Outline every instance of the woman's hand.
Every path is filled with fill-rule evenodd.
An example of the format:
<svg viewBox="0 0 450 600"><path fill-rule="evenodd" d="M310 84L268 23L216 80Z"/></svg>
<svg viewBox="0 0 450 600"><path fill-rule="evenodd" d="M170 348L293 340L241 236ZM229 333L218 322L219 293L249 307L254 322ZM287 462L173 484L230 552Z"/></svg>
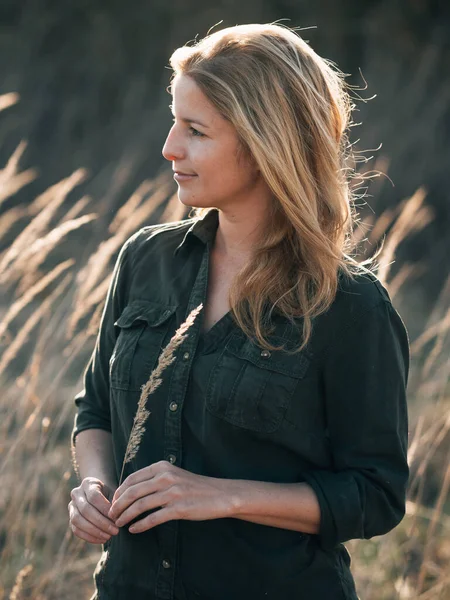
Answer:
<svg viewBox="0 0 450 600"><path fill-rule="evenodd" d="M97 478L91 477L86 477L82 481L79 487L74 488L71 492L71 500L68 505L70 526L74 534L78 537L88 542L96 544L100 544L104 543L119 532L118 528L108 516L111 505L110 500L113 494L113 490Z"/></svg>
<svg viewBox="0 0 450 600"><path fill-rule="evenodd" d="M140 533L164 522L177 519L202 520L229 517L233 511L234 501L230 483L226 480L198 475L173 465L167 461L160 461L138 471L129 476L116 490L108 516L120 527L125 525L144 512L158 508L158 510L133 524L128 530L132 533Z"/></svg>

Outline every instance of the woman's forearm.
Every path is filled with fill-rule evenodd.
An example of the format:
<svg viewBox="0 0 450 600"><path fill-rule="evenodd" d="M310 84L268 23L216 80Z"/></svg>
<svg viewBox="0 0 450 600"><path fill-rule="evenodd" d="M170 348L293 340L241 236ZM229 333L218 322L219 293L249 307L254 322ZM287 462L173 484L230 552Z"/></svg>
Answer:
<svg viewBox="0 0 450 600"><path fill-rule="evenodd" d="M74 452L74 459L78 467L78 471L81 481L86 477L95 477L99 479L114 491L117 486L117 480L114 467L113 458L113 451L112 436L110 432L100 429L89 429L79 432L76 437Z"/></svg>
<svg viewBox="0 0 450 600"><path fill-rule="evenodd" d="M224 484L232 495L233 511L231 517L249 521L260 524L313 534L318 533L320 522L320 508L316 495L310 486L305 483L281 484L276 483L242 480L233 480Z"/></svg>

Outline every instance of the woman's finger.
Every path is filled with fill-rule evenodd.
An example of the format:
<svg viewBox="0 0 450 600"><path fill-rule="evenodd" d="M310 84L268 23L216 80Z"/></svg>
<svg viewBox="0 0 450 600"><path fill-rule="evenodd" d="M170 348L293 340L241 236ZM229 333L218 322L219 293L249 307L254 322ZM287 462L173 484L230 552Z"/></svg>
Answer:
<svg viewBox="0 0 450 600"><path fill-rule="evenodd" d="M159 461L137 471L128 476L125 480L116 490L113 497L113 503L131 487L140 483L164 476L168 481L175 480L178 471L185 471L167 461Z"/></svg>
<svg viewBox="0 0 450 600"><path fill-rule="evenodd" d="M97 544L104 544L107 540L93 536L80 529L75 526L70 527L75 535L79 538L84 540L90 543Z"/></svg>
<svg viewBox="0 0 450 600"><path fill-rule="evenodd" d="M165 507L167 508L162 508L148 516L143 519L136 522L129 528L130 533L141 533L150 529L158 525L177 518L174 512L170 507Z"/></svg>
<svg viewBox="0 0 450 600"><path fill-rule="evenodd" d="M116 520L116 524L118 527L122 527L143 513L150 510L162 507L167 503L167 493L163 492L155 492L141 497L135 501L125 510L122 513Z"/></svg>
<svg viewBox="0 0 450 600"><path fill-rule="evenodd" d="M84 495L87 499L90 505L94 506L106 519L108 514L111 504L104 494L103 492L103 488L100 482L93 481L86 478L82 483L80 487Z"/></svg>
<svg viewBox="0 0 450 600"><path fill-rule="evenodd" d="M115 524L109 519L103 515L94 507L90 505L86 497L81 496L74 505L75 511L74 516L78 519L78 515L84 519L94 530L108 536L117 534L119 530ZM92 529L86 529L86 527L82 525L82 529L90 533ZM78 526L78 523L74 523Z"/></svg>
<svg viewBox="0 0 450 600"><path fill-rule="evenodd" d="M111 519L116 522L119 517L136 502L145 497L153 494L159 490L159 481L155 478L133 485L127 489L116 501L114 501L108 514Z"/></svg>
<svg viewBox="0 0 450 600"><path fill-rule="evenodd" d="M97 527L105 533L114 535L118 533L118 530L113 521L102 513L95 505L92 505L86 495L80 494L77 499L76 506L85 519Z"/></svg>
<svg viewBox="0 0 450 600"><path fill-rule="evenodd" d="M86 534L98 539L105 541L111 537L111 535L101 530L91 523L85 519L78 509L76 505L72 503L72 506L69 505L70 522L71 528L75 527Z"/></svg>

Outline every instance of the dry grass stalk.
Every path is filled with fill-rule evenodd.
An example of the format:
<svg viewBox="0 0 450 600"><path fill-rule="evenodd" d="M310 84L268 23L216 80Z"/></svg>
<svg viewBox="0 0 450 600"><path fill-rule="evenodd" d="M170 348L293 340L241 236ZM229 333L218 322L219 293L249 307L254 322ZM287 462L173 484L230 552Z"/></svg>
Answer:
<svg viewBox="0 0 450 600"><path fill-rule="evenodd" d="M144 197L149 193L155 189L155 180L146 180L140 184L136 190L130 197L118 210L109 226L109 231L112 233L117 233L124 222L127 221L141 203Z"/></svg>
<svg viewBox="0 0 450 600"><path fill-rule="evenodd" d="M93 291L83 302L78 302L76 308L73 312L67 327L66 334L66 339L70 342L75 336L75 330L79 322L92 312L88 327L88 331L89 335L97 335L105 300L110 283L111 278L111 274L108 275Z"/></svg>
<svg viewBox="0 0 450 600"><path fill-rule="evenodd" d="M4 169L0 170L0 180L3 184L6 180L11 178L18 173L19 163L28 145L26 141L21 141L14 152L10 157Z"/></svg>
<svg viewBox="0 0 450 600"><path fill-rule="evenodd" d="M100 244L97 250L89 259L85 267L80 270L77 276L77 290L74 310L70 316L69 325L69 331L73 333L79 321L87 314L90 302L95 298L104 299L103 291L106 278L101 283L101 289L96 289L107 268L111 258L124 243L138 228L146 223L154 211L167 199L169 183L167 179L167 173L151 182L144 182L125 204L128 214L132 216L125 220L125 213L120 210L120 214L114 219L109 228L114 235ZM139 202L150 192L154 193L138 207ZM110 273L107 278L109 283Z"/></svg>
<svg viewBox="0 0 450 600"><path fill-rule="evenodd" d="M444 334L450 329L450 308L445 315L437 322L432 325L430 324L419 337L416 338L411 344L411 352L418 352L424 345L437 336Z"/></svg>
<svg viewBox="0 0 450 600"><path fill-rule="evenodd" d="M46 235L40 238L30 245L16 261L13 268L16 273L21 274L27 274L29 279L33 280L40 267L47 258L50 253L60 242L65 237L70 233L89 223L98 217L94 214L89 214L60 224L53 229Z"/></svg>
<svg viewBox="0 0 450 600"><path fill-rule="evenodd" d="M398 214L399 206L395 206L384 210L379 217L377 217L373 224L373 226L368 237L369 244L373 244L379 241L386 232Z"/></svg>
<svg viewBox="0 0 450 600"><path fill-rule="evenodd" d="M11 93L6 93L0 96L0 111L4 110L13 105L14 105L19 102L20 98L19 94L15 92L9 92Z"/></svg>
<svg viewBox="0 0 450 600"><path fill-rule="evenodd" d="M77 201L75 203L61 220L61 223L65 223L65 222L75 218L80 214L89 203L93 199L89 195L85 195Z"/></svg>
<svg viewBox="0 0 450 600"><path fill-rule="evenodd" d="M393 299L404 286L407 280L416 279L422 275L426 273L427 268L425 264L421 263L405 263L399 270L395 276L390 280L389 285L389 294Z"/></svg>
<svg viewBox="0 0 450 600"><path fill-rule="evenodd" d="M68 178L51 187L34 201L33 207L39 212L17 237L5 253L0 262L0 273L6 271L22 254L27 248L44 234L49 224L59 208L64 201L71 190L85 179L86 175L84 169L79 169Z"/></svg>
<svg viewBox="0 0 450 600"><path fill-rule="evenodd" d="M75 261L70 259L58 265L49 273L47 274L34 285L26 291L24 295L14 302L0 323L0 340L5 333L8 327L15 317L39 294L44 290L63 272L73 265Z"/></svg>
<svg viewBox="0 0 450 600"><path fill-rule="evenodd" d="M2 178L0 182L0 204L7 199L15 194L21 189L36 179L37 179L38 175L37 171L34 169L28 169L28 170L14 175L7 179L6 180Z"/></svg>
<svg viewBox="0 0 450 600"><path fill-rule="evenodd" d="M417 587L417 594L419 595L423 590L427 573L427 565L431 562L432 554L432 549L434 540L434 536L437 523L443 511L445 502L450 488L450 450L447 456L447 467L432 519L427 532L427 537L423 554L423 558L418 578Z"/></svg>
<svg viewBox="0 0 450 600"><path fill-rule="evenodd" d="M186 208L183 204L179 202L177 193L175 193L168 201L161 217L161 222L164 223L172 222L185 219L187 215L186 214Z"/></svg>
<svg viewBox="0 0 450 600"><path fill-rule="evenodd" d="M25 566L18 572L14 586L9 597L9 600L18 600L20 597L24 579L33 569L33 564L29 564Z"/></svg>
<svg viewBox="0 0 450 600"><path fill-rule="evenodd" d="M8 198L13 195L19 190L26 185L37 178L38 174L37 170L33 169L30 169L21 173L18 171L19 162L27 146L27 142L22 141L11 156L8 161L4 169L0 169L0 205ZM0 105L1 103L1 97L0 98Z"/></svg>
<svg viewBox="0 0 450 600"><path fill-rule="evenodd" d="M97 249L90 257L87 263L79 272L77 276L77 292L76 305L82 305L87 297L95 288L98 283L106 272L112 256L119 250L133 231L133 225L131 222L135 219L129 219L130 223L124 223L113 236L100 243ZM77 313L77 307L74 312ZM71 321L74 320L73 315Z"/></svg>
<svg viewBox="0 0 450 600"><path fill-rule="evenodd" d="M109 226L109 230L113 235L105 241L100 244L97 250L89 259L86 265L78 272L76 298L74 303L75 307L70 316L69 325L69 331L72 335L79 322L89 311L93 304L104 299L105 285L108 286L111 275L109 275L101 281L107 271L112 256L117 252L127 239L141 227L146 225L154 212L167 200L172 182L166 172L153 180L147 180L142 183L118 212Z"/></svg>
<svg viewBox="0 0 450 600"><path fill-rule="evenodd" d="M149 224L149 219L152 219L154 214L161 205L165 204L173 188L173 180L167 172L163 172L152 180L146 180L140 184L137 189L118 212L113 220L108 227L108 231L112 234L121 234L121 237L125 239L134 233L141 227ZM159 224L163 223L160 217L154 220Z"/></svg>
<svg viewBox="0 0 450 600"><path fill-rule="evenodd" d="M383 285L386 285L392 262L393 263L397 246L410 234L423 228L433 220L433 216L431 208L423 205L426 194L425 190L421 187L406 201L397 220L393 226L388 236L379 260L379 269L377 273L378 278Z"/></svg>
<svg viewBox="0 0 450 600"><path fill-rule="evenodd" d="M57 300L64 292L72 279L72 275L68 274L49 296L49 297L45 299L39 307L29 318L23 326L17 333L13 341L3 354L0 360L0 374L4 372L7 367L16 356L20 349L26 342L31 332L48 310L51 310Z"/></svg>
<svg viewBox="0 0 450 600"><path fill-rule="evenodd" d="M77 284L76 295L74 302L74 308L69 318L68 326L70 333L74 331L78 322L86 313L86 299L96 288L100 279L106 271L111 258L124 243L127 237L126 233L119 232L100 244L97 250L92 254L87 263L77 274L76 281ZM107 278L109 283L111 276L110 273ZM103 288L105 281L102 281Z"/></svg>
<svg viewBox="0 0 450 600"><path fill-rule="evenodd" d="M140 204L134 211L131 218L121 224L121 229L125 228L125 231L128 237L131 233L135 232L138 227L148 225L148 220L157 210L161 205L165 205L173 189L173 179L168 177L168 173L162 173L155 181L154 192ZM158 219L159 224L165 224L162 220Z"/></svg>
<svg viewBox="0 0 450 600"><path fill-rule="evenodd" d="M6 235L16 224L19 220L28 216L28 209L22 206L16 206L18 207L13 207L7 210L2 214L0 216L0 239L6 239Z"/></svg>
<svg viewBox="0 0 450 600"><path fill-rule="evenodd" d="M148 225L149 216L155 213L158 208L166 202L170 191L169 184L161 184L158 189L156 189L152 195L144 201L141 205L136 208L133 214L133 218L128 220L122 225L122 229L126 227L125 232L127 236L136 231L136 227L139 227Z"/></svg>
<svg viewBox="0 0 450 600"><path fill-rule="evenodd" d="M186 320L177 330L159 357L157 366L152 372L149 379L146 384L142 386L142 390L125 454L119 481L119 486L122 480L125 464L131 461L136 455L139 449L140 443L145 430L145 423L150 413L146 408L146 402L149 395L155 391L162 381L161 376L163 372L175 359L175 351L181 344L187 336L187 331L193 324L196 318L203 307L202 303L198 307L192 310Z"/></svg>

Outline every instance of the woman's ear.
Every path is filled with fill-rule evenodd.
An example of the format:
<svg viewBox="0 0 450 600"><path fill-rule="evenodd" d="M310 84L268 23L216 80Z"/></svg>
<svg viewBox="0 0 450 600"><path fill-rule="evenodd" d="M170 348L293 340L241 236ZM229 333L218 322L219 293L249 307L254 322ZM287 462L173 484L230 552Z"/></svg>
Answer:
<svg viewBox="0 0 450 600"><path fill-rule="evenodd" d="M245 151L245 155L247 163L249 167L255 174L255 175L259 176L260 172L260 169L258 164L255 158L251 153L250 150L246 149Z"/></svg>

